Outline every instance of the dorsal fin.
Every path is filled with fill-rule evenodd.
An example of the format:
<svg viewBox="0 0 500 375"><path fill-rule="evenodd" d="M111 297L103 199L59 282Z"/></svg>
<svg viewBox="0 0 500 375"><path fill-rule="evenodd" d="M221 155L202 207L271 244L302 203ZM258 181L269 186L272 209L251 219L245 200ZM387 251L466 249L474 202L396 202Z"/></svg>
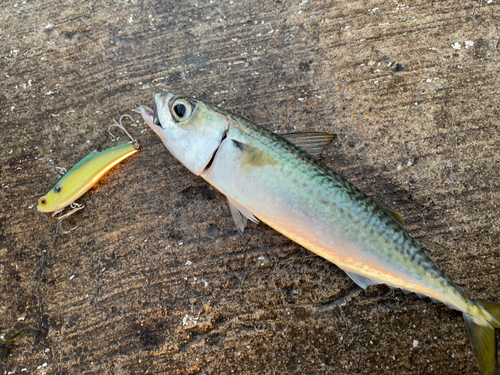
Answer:
<svg viewBox="0 0 500 375"><path fill-rule="evenodd" d="M304 151L315 157L319 157L325 148L327 146L336 138L336 134L317 132L299 132L295 133L280 134L283 137L300 148Z"/></svg>
<svg viewBox="0 0 500 375"><path fill-rule="evenodd" d="M253 214L240 204L233 199L229 197L227 197L231 213L234 221L237 227L240 234L243 233L247 223L247 219L253 221L251 222L259 223L258 219L255 218Z"/></svg>
<svg viewBox="0 0 500 375"><path fill-rule="evenodd" d="M386 212L387 212L392 216L402 225L404 225L404 221L402 215L398 212L390 207L383 204L381 204Z"/></svg>

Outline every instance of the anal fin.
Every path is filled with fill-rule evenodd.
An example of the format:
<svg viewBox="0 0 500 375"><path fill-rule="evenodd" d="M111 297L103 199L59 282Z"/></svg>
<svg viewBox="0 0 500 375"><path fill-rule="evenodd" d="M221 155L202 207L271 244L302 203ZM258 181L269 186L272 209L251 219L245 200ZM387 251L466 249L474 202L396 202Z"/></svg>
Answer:
<svg viewBox="0 0 500 375"><path fill-rule="evenodd" d="M381 282L371 279L368 277L351 270L347 270L343 268L341 268L358 286L364 289L366 289L368 286L373 285L380 284Z"/></svg>

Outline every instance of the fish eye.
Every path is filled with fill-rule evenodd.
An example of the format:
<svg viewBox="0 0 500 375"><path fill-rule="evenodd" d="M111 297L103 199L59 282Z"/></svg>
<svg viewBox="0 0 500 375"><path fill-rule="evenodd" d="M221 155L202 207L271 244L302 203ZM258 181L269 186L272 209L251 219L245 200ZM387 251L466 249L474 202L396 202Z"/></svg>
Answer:
<svg viewBox="0 0 500 375"><path fill-rule="evenodd" d="M43 197L39 199L39 205L41 206L45 206L47 203L47 199L44 197Z"/></svg>
<svg viewBox="0 0 500 375"><path fill-rule="evenodd" d="M183 121L190 117L192 110L192 105L187 100L183 99L178 99L173 102L173 103L171 107L171 111L176 121Z"/></svg>
<svg viewBox="0 0 500 375"><path fill-rule="evenodd" d="M176 104L174 108L174 111L176 115L182 118L185 115L186 109L185 105L181 103L177 104Z"/></svg>

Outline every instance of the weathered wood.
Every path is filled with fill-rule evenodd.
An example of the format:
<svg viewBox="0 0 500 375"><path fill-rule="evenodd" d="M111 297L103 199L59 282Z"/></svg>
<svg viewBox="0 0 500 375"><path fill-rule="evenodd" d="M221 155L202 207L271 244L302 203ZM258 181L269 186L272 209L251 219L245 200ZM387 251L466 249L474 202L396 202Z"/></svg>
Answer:
<svg viewBox="0 0 500 375"><path fill-rule="evenodd" d="M361 292L343 272L262 224L251 224L241 237L237 232L225 200L212 188L181 166L140 119L138 104L152 105L152 93L162 90L193 95L243 115L275 131L326 131L340 135L324 155L327 163L364 190L402 213L409 231L448 274L474 298L500 302L499 161L499 6L497 1L449 2L420 1L404 4L391 1L94 1L76 2L51 0L0 3L0 133L2 137L0 202L0 332L8 335L27 326L42 329L40 337L17 340L2 372L62 374L215 373L376 373L441 374L478 373L460 313L381 286ZM106 127L126 112L138 121L128 129L142 144L142 151L117 167L79 201L87 207L66 223L80 226L68 236L59 236L51 248L56 223L35 210L36 201L58 179L54 166L70 167L92 151L113 146ZM36 272L45 253L45 263Z"/></svg>

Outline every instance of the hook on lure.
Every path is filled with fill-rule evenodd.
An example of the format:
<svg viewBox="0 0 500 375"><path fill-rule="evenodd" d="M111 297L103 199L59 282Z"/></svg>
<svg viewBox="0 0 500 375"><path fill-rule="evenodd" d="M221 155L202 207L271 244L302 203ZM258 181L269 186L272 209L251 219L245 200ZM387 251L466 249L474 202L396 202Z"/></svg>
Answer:
<svg viewBox="0 0 500 375"><path fill-rule="evenodd" d="M83 209L85 206L75 202L79 198L97 183L110 169L123 160L137 152L139 148L139 144L124 128L122 124L122 118L127 117L134 121L129 115L123 115L118 124L114 119L114 123L110 127L116 126L125 132L132 141L114 147L100 152L94 151L81 160L67 172L64 168L55 168L63 175L52 188L42 197L38 200L37 210L42 212L53 213L52 215L58 222L56 232L61 231L64 235L77 228L75 226L66 232L62 226L62 221L78 211ZM69 205L72 210L62 215L62 211ZM107 129L113 138L115 136Z"/></svg>
<svg viewBox="0 0 500 375"><path fill-rule="evenodd" d="M53 213L52 216L54 218L58 221L56 231L57 235L58 231L62 233L63 234L67 234L76 229L77 227L78 226L73 227L67 231L64 231L62 227L62 221L73 214L74 213L86 207L82 204L81 204L74 202L69 205L72 210L65 214L59 216L55 216L60 213L65 209L63 208Z"/></svg>
<svg viewBox="0 0 500 375"><path fill-rule="evenodd" d="M114 123L108 127L108 133L112 136L113 140L118 139L111 133L110 129L113 127L117 127L123 131L131 140L132 144L136 150L137 149L139 148L139 144L137 140L132 137L124 127L122 124L122 120L124 117L128 117L132 122L134 122L133 118L130 115L126 114L120 117L119 123L117 123L113 118Z"/></svg>

